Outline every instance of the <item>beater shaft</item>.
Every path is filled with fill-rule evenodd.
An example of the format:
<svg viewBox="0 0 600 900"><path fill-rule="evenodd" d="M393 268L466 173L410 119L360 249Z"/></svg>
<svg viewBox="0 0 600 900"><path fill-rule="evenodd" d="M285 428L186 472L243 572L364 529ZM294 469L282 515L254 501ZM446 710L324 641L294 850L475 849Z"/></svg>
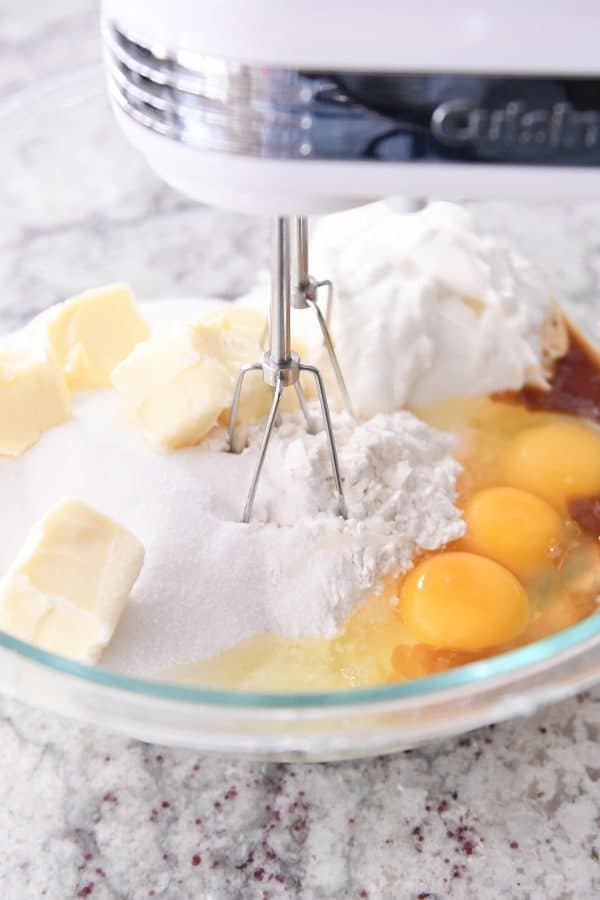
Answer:
<svg viewBox="0 0 600 900"><path fill-rule="evenodd" d="M290 294L291 290L290 277L290 221L286 218L277 218L274 223L272 235L271 262L270 336L269 347L270 359L277 364L284 364L291 359L291 303Z"/></svg>
<svg viewBox="0 0 600 900"><path fill-rule="evenodd" d="M300 309L310 307L315 313L338 385L343 402L348 412L352 417L356 418L350 397L329 330L331 315L333 288L332 282L328 280L318 281L309 275L308 238L308 221L306 217L298 216L293 219L293 259L292 268L295 278L295 287L292 297L294 307ZM327 296L324 316L318 304L318 293L321 288L326 288Z"/></svg>
<svg viewBox="0 0 600 900"><path fill-rule="evenodd" d="M294 273L296 285L296 291L300 293L300 297L295 297L295 303L302 303L305 288L309 285L310 279L310 275L308 261L308 219L304 216L298 216L293 219L293 228L295 256L295 269Z"/></svg>

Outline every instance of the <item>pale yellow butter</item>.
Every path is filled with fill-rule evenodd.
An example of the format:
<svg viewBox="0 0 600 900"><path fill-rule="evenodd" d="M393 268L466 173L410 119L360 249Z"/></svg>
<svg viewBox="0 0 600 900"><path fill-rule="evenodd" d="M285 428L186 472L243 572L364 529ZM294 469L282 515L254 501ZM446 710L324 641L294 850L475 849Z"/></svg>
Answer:
<svg viewBox="0 0 600 900"><path fill-rule="evenodd" d="M207 313L197 324L162 327L148 340L140 344L113 372L112 383L137 413L151 440L158 445L173 449L198 443L220 421L227 423L236 379L242 365L262 360L261 340L265 327L265 317L257 310L241 306ZM267 414L272 401L272 389L265 384L261 371L253 371L245 376L237 420L242 423L254 421ZM293 391L285 391L282 410L297 404Z"/></svg>
<svg viewBox="0 0 600 900"><path fill-rule="evenodd" d="M262 345L266 332L266 318L260 311L252 307L233 305L228 309L211 312L202 317L200 324L213 326L221 331L225 345L224 360L230 371L232 382L232 394L234 384L241 367L248 363L260 362L267 347ZM256 421L269 412L273 398L272 388L265 383L262 371L249 371L244 378L237 419L238 423L244 424ZM295 390L284 390L279 408L283 412L299 408ZM303 372L300 377L303 390L307 400L313 399L316 394L314 379ZM291 344L301 360L307 361L307 347L294 335ZM229 420L229 412L231 397L223 419L227 424Z"/></svg>
<svg viewBox="0 0 600 900"><path fill-rule="evenodd" d="M226 404L224 420L226 424L229 420L229 408L231 404L235 382L241 367L246 364L260 362L265 349L260 345L265 332L266 320L263 314L258 310L250 307L233 306L228 309L214 311L203 316L199 323L202 327L210 326L219 332L221 337L221 359L229 372L231 380L230 394ZM238 409L237 423L247 423L255 421L268 413L272 400L272 389L266 384L261 371L250 371L244 377L243 388Z"/></svg>
<svg viewBox="0 0 600 900"><path fill-rule="evenodd" d="M113 284L94 290L87 291L53 307L34 320L34 328L44 330L59 364L63 369L70 389L90 389L110 386L110 378L114 369L133 349L137 343L146 339L150 333L149 327L137 310L132 292L126 284Z"/></svg>
<svg viewBox="0 0 600 900"><path fill-rule="evenodd" d="M34 334L21 331L0 347L0 455L17 456L37 442L42 433L69 418L71 409L70 396L63 373L44 341Z"/></svg>
<svg viewBox="0 0 600 900"><path fill-rule="evenodd" d="M112 636L143 562L144 550L137 538L123 526L77 499L68 499L60 502L32 529L15 561L0 581L0 629L51 652L82 662L96 663Z"/></svg>
<svg viewBox="0 0 600 900"><path fill-rule="evenodd" d="M217 424L220 414L230 407L235 379L242 364L255 360L261 355L260 339L264 326L264 317L252 309L235 309L230 311L209 313L198 324L163 327L151 338L138 346L114 371L112 381L129 405L135 409L149 436L156 444L173 449L198 443ZM267 409L270 395L260 373L256 373L245 386L240 412L241 416L258 417Z"/></svg>
<svg viewBox="0 0 600 900"><path fill-rule="evenodd" d="M214 427L221 411L231 402L231 379L229 371L222 361L218 349L220 335L207 329L182 325L163 328L154 336L138 346L113 372L112 380L115 387L137 413L150 439L159 445L173 449L197 443Z"/></svg>

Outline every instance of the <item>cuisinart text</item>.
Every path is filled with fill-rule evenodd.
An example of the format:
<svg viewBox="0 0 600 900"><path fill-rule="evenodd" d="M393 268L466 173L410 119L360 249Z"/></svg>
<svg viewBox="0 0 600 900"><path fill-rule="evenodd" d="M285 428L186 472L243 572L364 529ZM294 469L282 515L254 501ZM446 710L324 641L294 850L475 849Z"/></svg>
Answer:
<svg viewBox="0 0 600 900"><path fill-rule="evenodd" d="M596 110L576 110L567 102L557 103L546 109L529 109L525 103L517 101L508 103L503 108L489 109L473 107L468 101L458 99L444 102L433 111L431 122L432 133L440 143L450 147L470 146L494 148L499 150L528 145L557 150L578 151L598 150L600 146L600 112Z"/></svg>

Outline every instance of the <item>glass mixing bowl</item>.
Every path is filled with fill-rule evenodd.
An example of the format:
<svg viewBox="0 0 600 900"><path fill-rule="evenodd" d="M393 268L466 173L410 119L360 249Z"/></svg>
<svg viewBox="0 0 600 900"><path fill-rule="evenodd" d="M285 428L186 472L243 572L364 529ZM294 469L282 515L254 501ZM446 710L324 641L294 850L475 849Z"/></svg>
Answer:
<svg viewBox="0 0 600 900"><path fill-rule="evenodd" d="M40 90L25 91L0 105L0 267L3 289L0 299L0 328L10 330L48 305L84 289L113 280L129 280L141 298L196 295L232 297L247 289L265 263L268 231L264 222L198 206L162 185L120 135L108 105L101 71L94 68L63 77ZM396 751L512 716L528 714L536 707L585 688L600 679L600 613L530 646L436 676L374 688L322 693L267 694L205 689L129 677L71 662L0 633L0 690L23 700L145 740L276 759L324 760ZM559 287L580 301L574 311L580 323L590 311L586 278L594 275L595 256L585 272L581 243L600 233L599 207L536 210L526 205L477 204L472 207L484 226L511 234L523 249L553 266Z"/></svg>

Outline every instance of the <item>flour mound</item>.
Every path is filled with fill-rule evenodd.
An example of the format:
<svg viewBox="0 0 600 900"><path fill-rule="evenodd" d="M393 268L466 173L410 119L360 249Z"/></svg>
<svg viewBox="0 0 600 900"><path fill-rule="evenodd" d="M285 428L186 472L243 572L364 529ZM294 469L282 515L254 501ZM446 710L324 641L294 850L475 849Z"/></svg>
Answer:
<svg viewBox="0 0 600 900"><path fill-rule="evenodd" d="M326 433L308 434L302 413L285 413L273 434L255 508L253 528L263 532L266 553L271 557L270 576L282 590L308 594L310 580L317 580L322 595L311 616L302 600L305 615L301 622L282 621L276 630L289 637L311 636L333 637L342 621L370 593L379 588L385 575L397 575L410 569L420 551L437 549L464 534L465 526L454 503L456 478L462 468L451 455L454 439L449 435L435 430L407 411L400 411L357 423L345 412L333 413L333 425L348 514L346 521L337 514L337 502ZM306 570L299 572L291 562L276 551L285 531L304 549ZM244 428L237 439L246 446L242 456L254 455L263 435L263 422ZM318 420L318 405L309 406L313 420Z"/></svg>

